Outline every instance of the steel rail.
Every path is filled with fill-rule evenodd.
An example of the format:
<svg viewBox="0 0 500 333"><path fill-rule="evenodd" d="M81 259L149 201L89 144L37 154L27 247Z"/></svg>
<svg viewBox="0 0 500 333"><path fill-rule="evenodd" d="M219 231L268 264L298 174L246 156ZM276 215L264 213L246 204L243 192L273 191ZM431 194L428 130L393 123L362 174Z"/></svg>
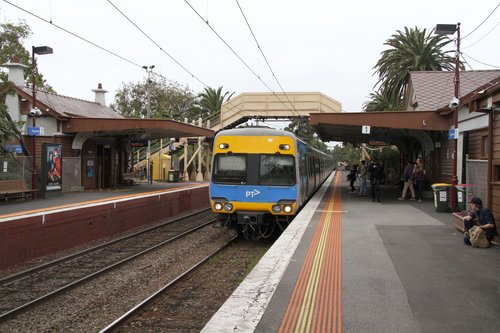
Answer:
<svg viewBox="0 0 500 333"><path fill-rule="evenodd" d="M15 308L1 314L0 315L0 322L1 322L20 313L25 310L37 304L47 300L61 293L77 286L108 271L126 263L136 258L174 241L211 224L217 220L213 219L209 221L183 232L162 242L156 244L148 248L103 268L91 274L85 276L66 285L33 300Z"/></svg>
<svg viewBox="0 0 500 333"><path fill-rule="evenodd" d="M59 264L102 249L106 247L141 235L161 228L168 225L178 222L182 220L196 215L211 209L209 208L206 209L198 210L192 213L176 217L176 218L152 227L136 232L132 234L115 239L95 246L57 259L44 263L22 271L0 278L0 285L5 286L10 282L19 280L24 277L47 269Z"/></svg>
<svg viewBox="0 0 500 333"><path fill-rule="evenodd" d="M152 294L136 305L124 314L111 323L106 327L102 329L99 333L105 333L110 332L115 329L127 319L136 313L151 301L160 295L169 288L175 284L183 278L195 270L207 261L213 257L229 245L239 237L236 235L223 245L213 252L191 267L171 281Z"/></svg>

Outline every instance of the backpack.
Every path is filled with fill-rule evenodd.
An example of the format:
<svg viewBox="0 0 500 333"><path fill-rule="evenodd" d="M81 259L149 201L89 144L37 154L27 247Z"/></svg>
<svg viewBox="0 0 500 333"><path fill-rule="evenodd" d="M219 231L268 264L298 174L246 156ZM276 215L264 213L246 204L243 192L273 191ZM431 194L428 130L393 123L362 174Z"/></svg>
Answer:
<svg viewBox="0 0 500 333"><path fill-rule="evenodd" d="M490 245L489 241L487 240L485 232L478 226L473 226L469 231L470 240L472 247L483 248L488 248Z"/></svg>

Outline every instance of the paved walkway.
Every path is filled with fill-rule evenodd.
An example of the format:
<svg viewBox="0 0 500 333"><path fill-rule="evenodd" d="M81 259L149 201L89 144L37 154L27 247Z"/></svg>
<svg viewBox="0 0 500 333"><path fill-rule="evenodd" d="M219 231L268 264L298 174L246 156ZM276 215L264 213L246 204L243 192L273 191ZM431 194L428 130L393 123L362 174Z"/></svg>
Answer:
<svg viewBox="0 0 500 333"><path fill-rule="evenodd" d="M347 191L347 184L342 183L339 195L331 196L333 183L328 191L324 191L319 205L312 199L313 206L308 214L309 221L305 218L297 219L302 224L306 223L304 233L297 231L298 225L291 224L283 235L290 238L284 246L273 246L250 274L217 315L212 318L210 325L205 328L205 332L270 332L287 331L322 332L320 320L331 318L332 331L352 332L500 332L500 248L478 249L463 245L462 235L452 227L451 214L435 212L433 202L429 199L423 203L396 200L400 192L394 188L383 187L382 203L372 202L370 197L360 197ZM307 300L309 290L302 276L303 267L309 267L311 281L319 281L315 287L328 286L325 292L316 294L322 297L329 292L329 302L315 300L294 310L290 305L297 300ZM324 235L325 246L314 246L318 255L331 261L316 279L319 265L312 264L308 251L317 240L317 232ZM325 211L332 213L331 233L319 231L326 220ZM275 272L285 265L279 283L275 284L273 278ZM342 235L340 252L335 234L339 229ZM312 305L322 307L323 315L313 312ZM296 251L291 247L298 235L301 239ZM331 285L322 282L322 272L326 272ZM292 249L293 254L286 253L286 248ZM341 273L341 282L334 277Z"/></svg>
<svg viewBox="0 0 500 333"><path fill-rule="evenodd" d="M0 215L4 215L26 211L43 209L65 205L76 204L83 202L111 199L116 197L132 195L154 191L159 191L169 189L180 188L186 186L199 185L204 184L208 185L208 182L186 182L174 183L154 182L153 184L141 183L132 186L120 187L102 190L90 190L79 192L65 192L58 194L53 194L44 199L40 198L33 200L11 200L6 203L0 203Z"/></svg>

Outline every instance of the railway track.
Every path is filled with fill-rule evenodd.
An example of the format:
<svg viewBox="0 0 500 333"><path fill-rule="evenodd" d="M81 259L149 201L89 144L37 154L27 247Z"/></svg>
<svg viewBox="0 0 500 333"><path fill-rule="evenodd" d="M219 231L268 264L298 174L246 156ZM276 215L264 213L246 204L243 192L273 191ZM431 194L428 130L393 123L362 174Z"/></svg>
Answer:
<svg viewBox="0 0 500 333"><path fill-rule="evenodd" d="M32 268L0 279L0 322L4 321L17 315L31 307L46 301L51 298L130 261L213 223L213 219L202 221L195 216L202 212L197 212L188 216L184 216L100 245Z"/></svg>
<svg viewBox="0 0 500 333"><path fill-rule="evenodd" d="M215 256L221 251L235 241L239 237L236 235L230 239L223 245L189 268L180 274L174 279L170 281L129 310L99 332L100 333L104 333L117 332L122 324L130 318L138 313L153 300L164 293L175 284L179 282L206 262Z"/></svg>

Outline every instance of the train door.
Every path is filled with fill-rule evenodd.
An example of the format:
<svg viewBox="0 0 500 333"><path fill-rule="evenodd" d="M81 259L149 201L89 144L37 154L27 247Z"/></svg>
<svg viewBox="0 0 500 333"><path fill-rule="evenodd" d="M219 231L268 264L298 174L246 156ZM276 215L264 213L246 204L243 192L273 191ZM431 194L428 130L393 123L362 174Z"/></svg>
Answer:
<svg viewBox="0 0 500 333"><path fill-rule="evenodd" d="M97 144L97 166L97 188L108 188L112 186L112 164L111 145L107 144Z"/></svg>

